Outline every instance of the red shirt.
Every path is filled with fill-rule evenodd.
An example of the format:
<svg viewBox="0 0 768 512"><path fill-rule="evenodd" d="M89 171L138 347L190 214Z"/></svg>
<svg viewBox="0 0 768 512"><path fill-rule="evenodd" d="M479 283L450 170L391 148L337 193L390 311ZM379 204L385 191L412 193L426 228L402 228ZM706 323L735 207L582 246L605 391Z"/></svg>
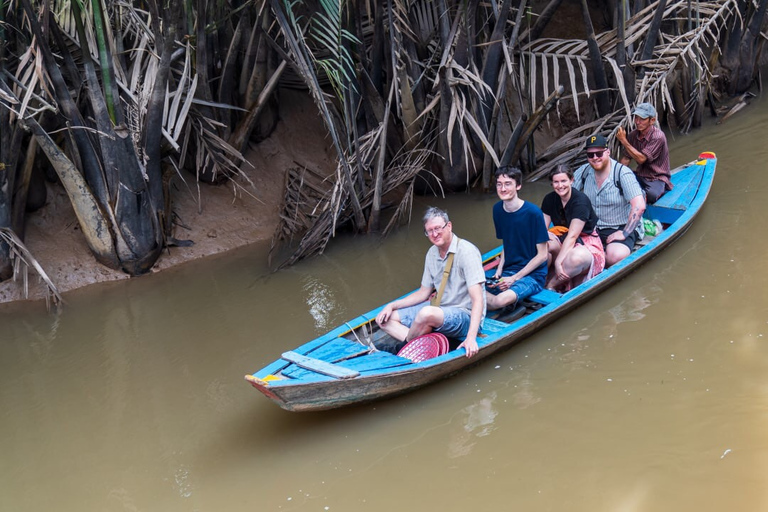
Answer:
<svg viewBox="0 0 768 512"><path fill-rule="evenodd" d="M644 164L639 164L635 170L636 174L648 181L664 181L667 190L672 190L672 185L670 179L670 169L669 156L666 137L663 131L654 124L647 132L646 136L642 137L639 131L636 129L629 133L627 137L629 143L636 149L646 156L646 160ZM628 154L624 150L624 157L631 158Z"/></svg>

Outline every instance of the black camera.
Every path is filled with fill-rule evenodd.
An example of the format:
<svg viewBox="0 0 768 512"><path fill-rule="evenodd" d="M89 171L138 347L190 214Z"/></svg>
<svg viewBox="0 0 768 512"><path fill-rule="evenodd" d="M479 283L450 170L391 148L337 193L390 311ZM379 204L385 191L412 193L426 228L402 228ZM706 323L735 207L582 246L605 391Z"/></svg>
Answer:
<svg viewBox="0 0 768 512"><path fill-rule="evenodd" d="M494 277L490 278L486 278L486 286L495 286L498 284L499 280Z"/></svg>

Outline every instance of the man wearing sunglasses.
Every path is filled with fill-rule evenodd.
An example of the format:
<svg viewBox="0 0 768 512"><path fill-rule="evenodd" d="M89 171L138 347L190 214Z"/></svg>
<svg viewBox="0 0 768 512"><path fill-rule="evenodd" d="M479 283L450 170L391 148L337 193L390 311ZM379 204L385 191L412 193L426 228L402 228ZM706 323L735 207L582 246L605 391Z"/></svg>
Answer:
<svg viewBox="0 0 768 512"><path fill-rule="evenodd" d="M454 235L447 212L431 206L424 215L424 233L432 244L427 254L420 288L407 296L387 304L376 317L376 321L385 332L402 342L407 342L419 336L435 331L451 338L465 338L458 348L465 348L467 358L478 353L477 334L486 312L484 286L486 278L479 249L471 243ZM437 292L437 301L429 301L432 292ZM448 273L447 280L443 276L447 269Z"/></svg>
<svg viewBox="0 0 768 512"><path fill-rule="evenodd" d="M623 128L619 127L616 137L623 147L623 151L620 160L621 164L628 165L633 159L638 163L635 170L638 180L646 194L646 199L649 204L655 203L667 190L671 190L669 154L666 136L662 130L655 124L657 115L655 108L649 103L641 103L633 110L634 122L636 129L627 134Z"/></svg>
<svg viewBox="0 0 768 512"><path fill-rule="evenodd" d="M589 162L576 170L573 187L587 194L598 217L597 229L605 248L606 266L610 266L629 256L636 243L642 236L642 215L646 207L643 191L631 169L611 158L607 142L604 136L598 134L588 137L586 145L586 155Z"/></svg>

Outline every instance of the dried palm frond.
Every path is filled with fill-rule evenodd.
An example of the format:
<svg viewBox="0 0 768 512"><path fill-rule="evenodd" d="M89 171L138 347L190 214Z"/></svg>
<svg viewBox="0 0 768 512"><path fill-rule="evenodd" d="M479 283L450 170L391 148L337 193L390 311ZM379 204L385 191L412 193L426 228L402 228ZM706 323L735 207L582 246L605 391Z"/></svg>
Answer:
<svg viewBox="0 0 768 512"><path fill-rule="evenodd" d="M241 168L244 158L240 151L228 144L217 133L218 122L206 116L200 106L222 109L238 108L231 105L203 101L196 98L199 76L194 66L194 46L187 40L176 52L182 53L183 59L176 59L172 72L173 78L167 82L161 133L165 141L178 153L174 167L182 168L186 157L184 153L191 138L197 151L195 157L196 165L209 170L212 176L236 178L254 188L253 184ZM146 165L147 160L142 148L142 134L146 131L145 118L149 101L156 82L159 65L160 51L157 47L149 13L124 0L109 2L111 18L124 41L133 45L118 53L114 47L115 36L107 38L112 48L112 63L127 115L127 122L136 152ZM81 45L70 1L60 0L55 3L54 12L64 35L70 52L75 56L85 47L98 66L98 47L91 16L92 8L89 2L85 2L86 15L81 17L85 23L86 45ZM234 188L244 190L238 182L233 180ZM127 65L126 70L119 58L122 54ZM106 30L112 30L111 24L107 23Z"/></svg>
<svg viewBox="0 0 768 512"><path fill-rule="evenodd" d="M16 280L20 277L22 280L25 299L29 297L29 291L28 274L30 266L35 271L46 286L46 305L50 306L51 301L54 305L64 302L57 288L37 260L23 243L10 228L0 227L0 239L5 243L9 245L11 258L13 262L13 279Z"/></svg>
<svg viewBox="0 0 768 512"><path fill-rule="evenodd" d="M621 123L624 119L623 111L619 110L610 115L599 118L594 121L578 127L562 136L558 141L548 147L539 157L541 161L545 162L527 177L532 182L548 175L551 170L562 164L569 165L575 167L585 162L583 148L587 138L596 133L613 132Z"/></svg>
<svg viewBox="0 0 768 512"><path fill-rule="evenodd" d="M646 71L636 84L638 102L657 100L660 110L674 110L669 89L669 80L681 65L694 69L695 80L692 86L692 97L688 99L683 117L683 125L688 127L699 95L708 90L712 75L705 52L717 47L727 20L739 15L736 0L716 0L697 3L698 24L691 29L678 35L662 34L660 42L654 47L652 60L642 61L636 58L629 63L635 68L642 68ZM579 99L582 94L588 97L594 92L590 89L587 68L589 57L587 42L582 40L537 39L522 46L519 72L521 80L528 79L532 99L537 93L537 83L541 83L545 97L551 87L558 87L560 71L565 70L575 113L579 116ZM617 43L617 30L611 30L597 36L600 52L613 71L615 92L620 100L620 109L597 121L605 131L614 132L619 125L628 126L630 117L631 107L619 67L615 59ZM556 164L579 154L575 150L582 142L582 127L560 138L564 144L555 144L538 158L548 162L529 177L535 179L543 175ZM655 1L626 21L625 45L638 44L646 37L659 2ZM666 3L663 16L665 20L685 20L689 9L687 0ZM554 78L554 85L550 85L550 72Z"/></svg>
<svg viewBox="0 0 768 512"><path fill-rule="evenodd" d="M722 0L718 2L703 2L698 5L701 15L699 26L656 47L654 51L654 60L647 62L631 62L635 66L641 65L647 70L639 87L638 101L647 101L658 93L662 99L662 104L673 110L667 79L680 63L696 69L699 79L695 85L707 85L713 76L706 63L708 59L704 52L706 48L717 46L726 20L739 11L735 0ZM679 19L684 16L682 10L688 6L685 2L678 2L675 14Z"/></svg>
<svg viewBox="0 0 768 512"><path fill-rule="evenodd" d="M338 159L337 182L346 184L336 196L332 196L331 201L335 213L332 217L331 233L335 232L336 220L348 198L352 208L356 226L361 230L365 225L364 216L357 197L354 193L350 193L355 189L352 177L353 172L347 156L349 152L344 141L348 139L343 132L345 125L350 126L350 122L340 126L333 114L335 107L327 100L326 95L319 84L318 77L311 63L314 58L308 45L304 27L300 24L300 20L293 11L293 4L287 4L284 11L278 0L270 0L272 5L277 21L294 64L309 90L324 120L336 150Z"/></svg>
<svg viewBox="0 0 768 512"><path fill-rule="evenodd" d="M320 173L305 167L290 169L286 177L286 188L280 215L280 222L273 236L270 257L278 246L301 234L299 245L286 260L279 264L278 269L289 266L302 259L321 253L333 235L335 226L349 222L352 215L346 205L349 194L345 193L337 177L332 181ZM413 177L425 170L427 161L434 153L427 149L407 150L404 146L387 165L382 186L382 195L388 194L405 183L409 183L409 187L394 216L385 229L384 234L409 211L413 193ZM382 133L381 126L360 138L360 148L357 156L350 157L350 165L352 169L369 167L377 155ZM369 209L374 197L373 187L360 197L361 208ZM357 165L357 157L364 159L361 165Z"/></svg>
<svg viewBox="0 0 768 512"><path fill-rule="evenodd" d="M634 67L648 67L651 73L640 86L644 98L650 97L655 89L663 86L663 78L674 69L681 58L689 65L700 67L701 52L711 45L716 45L726 20L736 12L736 0L717 0L710 2L700 2L698 5L700 16L699 26L655 47L653 60L645 61L631 61ZM573 64L578 62L584 94L590 94L585 63L589 58L587 44L585 40L565 40L539 39L521 46L521 53L533 63L531 68L537 76L541 67L542 81L547 85L549 80L542 75L548 70L547 59L565 62L568 73L572 96L577 93L577 76ZM626 21L625 43L629 45L641 41L648 31L651 18L659 3L657 0ZM616 29L600 34L597 38L603 57L611 58L615 57L617 40ZM688 1L680 0L666 4L664 18L668 20L684 19L688 8ZM544 96L550 92L545 85ZM574 95L574 104L579 100Z"/></svg>
<svg viewBox="0 0 768 512"><path fill-rule="evenodd" d="M522 49L523 57L520 65L521 81L526 76L524 64L524 58L529 61L529 69L532 92L536 86L536 75L539 68L536 63L541 62L543 88L543 96L547 98L560 83L559 76L562 62L568 73L571 96L578 120L579 112L579 92L577 83L580 82L583 92L588 98L592 92L589 86L588 72L586 63L589 59L586 40L566 40L542 39L525 45ZM548 60L552 60L552 68L555 74L554 86L553 90L549 90L548 68L549 70Z"/></svg>

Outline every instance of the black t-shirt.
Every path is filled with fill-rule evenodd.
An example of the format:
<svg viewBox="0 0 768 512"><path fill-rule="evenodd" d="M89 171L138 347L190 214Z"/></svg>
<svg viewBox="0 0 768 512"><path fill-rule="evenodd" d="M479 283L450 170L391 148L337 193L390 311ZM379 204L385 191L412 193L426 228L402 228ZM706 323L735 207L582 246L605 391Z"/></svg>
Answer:
<svg viewBox="0 0 768 512"><path fill-rule="evenodd" d="M552 191L544 197L541 208L544 214L549 215L554 225L568 227L573 219L579 219L586 222L582 232L590 233L595 229L598 219L589 199L583 192L572 188L571 193L571 197L564 208L560 197L556 192Z"/></svg>

